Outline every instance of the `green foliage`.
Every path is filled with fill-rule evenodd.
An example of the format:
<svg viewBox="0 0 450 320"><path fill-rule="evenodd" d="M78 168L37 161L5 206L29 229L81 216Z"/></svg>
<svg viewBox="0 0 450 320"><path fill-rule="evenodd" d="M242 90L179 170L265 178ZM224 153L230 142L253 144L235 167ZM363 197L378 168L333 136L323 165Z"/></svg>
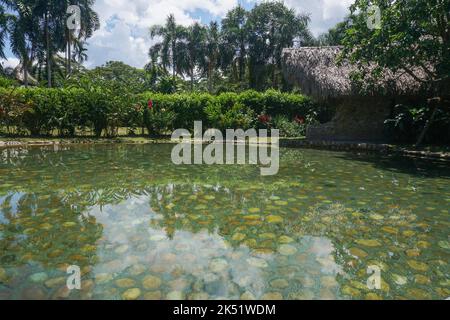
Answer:
<svg viewBox="0 0 450 320"><path fill-rule="evenodd" d="M385 121L386 135L391 138L392 142L399 143L412 143L416 141L429 117L429 112L428 108L424 106L414 107L408 107L404 105L397 105L394 109L392 116L387 120ZM430 129L425 142L437 144L446 144L450 143L450 117L449 113L439 109L437 116L435 117L434 124Z"/></svg>
<svg viewBox="0 0 450 320"><path fill-rule="evenodd" d="M284 116L288 122L294 120L296 115L312 120L316 115L315 107L309 99L300 95L288 94L272 91L261 93L254 91L248 91L241 94L231 93L223 93L216 96L204 93L178 94L145 93L137 95L126 94L109 87L101 88L88 81L81 81L78 88L56 89L32 88L0 89L0 127L8 134L19 134L44 135L57 134L63 136L73 136L80 130L91 129L96 136L106 135L110 137L117 136L119 127L128 127L132 133L136 129L146 127L151 135L165 135L175 128L182 128L193 130L194 121L203 121L206 126L223 130L230 128L240 128L245 129L261 127L258 118L263 113L271 117ZM150 99L152 103L152 108L147 107ZM289 129L289 135L293 135L295 131Z"/></svg>
<svg viewBox="0 0 450 320"><path fill-rule="evenodd" d="M0 88L5 88L14 87L18 85L17 81L13 79L1 76L0 77Z"/></svg>
<svg viewBox="0 0 450 320"><path fill-rule="evenodd" d="M56 0L46 1L24 0L0 1L0 56L2 55L5 44L5 34L8 34L12 53L19 58L25 74L33 72L39 83L44 83L49 87L62 83L65 78L72 74L72 64L81 64L86 58L86 41L99 27L99 19L97 14L93 9L95 0L78 0L64 1ZM67 11L70 5L77 5L80 9L81 19L80 28L78 34L73 30L68 30L67 26L68 16ZM24 83L27 87L28 78L24 76ZM7 31L3 27L6 22L8 26ZM61 51L65 53L65 57L60 56ZM5 18L5 12L8 13Z"/></svg>
<svg viewBox="0 0 450 320"><path fill-rule="evenodd" d="M169 133L169 131L173 130L173 126L176 115L173 111L167 110L163 108L158 107L158 108L155 107L151 109L144 107L144 113L143 115L144 119L144 123L150 135L154 136L158 136L165 135Z"/></svg>
<svg viewBox="0 0 450 320"><path fill-rule="evenodd" d="M433 125L436 113L448 112L450 88L450 0L356 0L351 7L351 27L347 30L343 40L344 48L343 57L347 58L358 67L358 71L352 75L355 86L365 93L377 88L379 80L383 81L387 72L409 75L420 87L419 93L429 100L428 108L424 112L429 116L415 145L420 145ZM370 28L367 22L373 15L372 7L377 5L380 10L380 28ZM401 119L393 119L394 127L398 129L397 133L402 136L400 128L402 123L409 122L407 113L402 114ZM406 87L404 91L408 92L410 88ZM390 94L398 94L395 92L386 92Z"/></svg>
<svg viewBox="0 0 450 320"><path fill-rule="evenodd" d="M298 137L305 136L306 134L306 126L305 124L301 124L291 120L287 117L283 115L279 115L274 118L273 123L273 127L279 129L280 131L280 136L283 137Z"/></svg>
<svg viewBox="0 0 450 320"><path fill-rule="evenodd" d="M312 36L308 28L309 18L306 14L298 14L280 1L266 1L256 5L252 10L248 11L240 5L229 11L221 22L212 22L208 27L195 23L187 28L177 24L174 16L170 15L167 19L165 24L152 26L150 30L151 38L159 37L162 41L155 44L150 48L149 53L152 65L161 67L167 72L171 71L173 78L177 76L188 79L190 91L197 89L202 89L212 93L219 93L232 90L238 93L250 88L261 91L272 88L288 91L289 87L284 79L282 71L282 49L289 47L293 47L295 43L302 44L308 43L312 40ZM201 81L206 80L206 85Z"/></svg>
<svg viewBox="0 0 450 320"><path fill-rule="evenodd" d="M450 92L450 14L450 0L356 0L351 7L351 26L346 32L343 42L345 49L344 53L350 60L358 65L364 82L375 82L384 76L384 70L399 71L409 74L417 81L421 83L426 92L430 95L440 97ZM381 14L381 28L370 29L367 22L370 16L370 8L374 5L379 6ZM376 65L377 67L368 70L367 65Z"/></svg>
<svg viewBox="0 0 450 320"><path fill-rule="evenodd" d="M254 112L253 110L239 102L232 101L231 106L227 106L227 104L221 104L221 100L217 100L210 103L206 106L205 111L208 121L209 126L223 131L229 128L241 128L246 130L252 127L255 121Z"/></svg>

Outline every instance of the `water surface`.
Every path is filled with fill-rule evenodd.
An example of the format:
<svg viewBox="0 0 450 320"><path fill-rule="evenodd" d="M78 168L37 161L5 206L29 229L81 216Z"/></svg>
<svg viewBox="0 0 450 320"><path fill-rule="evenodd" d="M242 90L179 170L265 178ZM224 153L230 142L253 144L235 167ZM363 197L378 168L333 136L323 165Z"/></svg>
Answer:
<svg viewBox="0 0 450 320"><path fill-rule="evenodd" d="M449 251L450 166L448 162L308 150L282 149L279 175L261 178L258 166L174 166L170 160L171 145L97 145L0 149L0 299L315 299L443 299L450 296ZM82 289L69 291L66 286L66 268L75 264L82 269ZM368 289L368 266L377 266L381 271L381 290Z"/></svg>

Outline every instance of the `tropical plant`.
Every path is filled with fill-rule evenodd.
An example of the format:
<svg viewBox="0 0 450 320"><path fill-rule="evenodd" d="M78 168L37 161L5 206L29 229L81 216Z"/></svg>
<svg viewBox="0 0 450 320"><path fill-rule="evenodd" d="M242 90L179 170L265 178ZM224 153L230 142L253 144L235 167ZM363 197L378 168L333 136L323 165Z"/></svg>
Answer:
<svg viewBox="0 0 450 320"><path fill-rule="evenodd" d="M305 15L297 15L295 10L287 8L282 2L264 2L259 4L250 12L247 23L249 50L250 87L259 90L263 90L269 87L276 89L285 86L282 74L282 49L289 47L293 47L295 42L299 45L306 41L310 41L312 36L308 28L309 16Z"/></svg>
<svg viewBox="0 0 450 320"><path fill-rule="evenodd" d="M222 42L221 47L222 67L231 69L231 73L236 82L242 83L244 80L245 72L247 64L248 36L247 25L248 13L240 4L237 7L228 12L226 16L222 21Z"/></svg>
<svg viewBox="0 0 450 320"><path fill-rule="evenodd" d="M448 109L450 104L449 98L450 86L450 0L356 0L351 7L351 28L347 31L343 42L345 46L344 55L359 67L359 73L355 74L355 79L361 79L366 83L371 83L383 78L386 71L406 73L421 85L424 94L428 99L428 120L418 138L416 145L420 145L424 139L439 110ZM381 28L369 28L368 20L373 14L372 6L377 6L380 10L380 18Z"/></svg>
<svg viewBox="0 0 450 320"><path fill-rule="evenodd" d="M162 41L154 45L150 50L150 54L151 58L161 65L165 70L172 69L172 75L175 80L176 74L182 74L182 70L178 64L180 60L180 55L179 50L181 41L185 34L185 28L177 24L174 15L169 15L164 26L158 25L152 26L150 29L150 36L152 40L157 37Z"/></svg>

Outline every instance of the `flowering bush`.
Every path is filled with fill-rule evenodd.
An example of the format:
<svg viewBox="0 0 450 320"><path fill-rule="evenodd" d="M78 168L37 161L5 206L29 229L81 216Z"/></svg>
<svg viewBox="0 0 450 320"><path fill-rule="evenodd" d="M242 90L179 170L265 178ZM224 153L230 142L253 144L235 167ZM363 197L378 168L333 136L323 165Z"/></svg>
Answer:
<svg viewBox="0 0 450 320"><path fill-rule="evenodd" d="M117 136L119 127L127 127L131 133L136 129L146 127L152 135L168 134L174 128L182 128L193 130L194 121L203 121L207 127L222 129L232 128L262 128L275 127L272 120L281 115L293 120L296 115L304 115L306 124L315 114L314 106L309 99L301 95L280 93L272 90L265 93L249 91L240 94L232 93L223 93L216 96L204 93L166 94L148 92L136 95L124 93L110 88L103 88L90 84L79 84L77 88L61 89L33 88L0 89L0 129L5 133L40 135L57 134L63 136L74 136L78 130L91 128L96 136Z"/></svg>

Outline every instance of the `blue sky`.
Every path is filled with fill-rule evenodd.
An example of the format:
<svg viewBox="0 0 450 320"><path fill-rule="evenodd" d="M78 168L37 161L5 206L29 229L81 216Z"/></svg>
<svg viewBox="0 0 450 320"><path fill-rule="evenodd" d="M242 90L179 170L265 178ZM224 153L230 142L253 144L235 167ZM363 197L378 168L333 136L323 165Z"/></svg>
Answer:
<svg viewBox="0 0 450 320"><path fill-rule="evenodd" d="M101 65L110 60L119 60L136 67L143 67L148 61L148 49L153 44L148 35L148 28L154 24L163 24L168 14L173 13L180 24L188 25L195 21L207 24L212 20L219 20L232 8L237 5L239 0L96 0L94 9L98 12L101 22L101 27L88 42L88 53L89 59L85 65L90 68ZM348 12L348 8L353 0L284 0L285 4L299 13L308 13L311 17L311 28L314 34L318 35L324 32L341 20ZM12 54L8 48L5 52L9 60L2 63L10 67L15 65L19 62ZM262 0L240 0L241 4L249 9Z"/></svg>

